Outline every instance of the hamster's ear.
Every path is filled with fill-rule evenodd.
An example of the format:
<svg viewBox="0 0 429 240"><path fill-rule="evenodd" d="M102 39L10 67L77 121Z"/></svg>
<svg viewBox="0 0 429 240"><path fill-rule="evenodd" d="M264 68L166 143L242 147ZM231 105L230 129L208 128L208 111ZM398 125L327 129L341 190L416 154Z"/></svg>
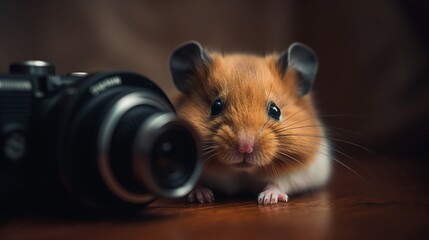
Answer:
<svg viewBox="0 0 429 240"><path fill-rule="evenodd" d="M171 56L169 61L169 65L173 80L175 85L177 89L183 92L187 92L190 85L190 81L200 68L207 68L212 61L210 57L205 51L199 42L194 41L190 41L181 45L175 49Z"/></svg>
<svg viewBox="0 0 429 240"><path fill-rule="evenodd" d="M291 44L287 51L283 52L280 56L277 63L280 70L280 75L284 76L288 70L293 69L298 73L299 94L302 96L306 95L310 90L314 82L318 67L318 60L316 55L314 51L309 47L301 43L296 42Z"/></svg>

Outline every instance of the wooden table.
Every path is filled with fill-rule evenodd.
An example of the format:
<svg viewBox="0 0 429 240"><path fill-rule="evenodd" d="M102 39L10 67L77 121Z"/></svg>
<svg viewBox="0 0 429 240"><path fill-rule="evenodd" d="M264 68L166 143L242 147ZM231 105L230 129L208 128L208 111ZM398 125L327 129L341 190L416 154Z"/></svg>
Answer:
<svg viewBox="0 0 429 240"><path fill-rule="evenodd" d="M336 163L336 171L330 184L324 189L298 196L291 196L290 202L271 206L260 206L256 204L256 197L249 199L222 199L213 204L189 204L185 202L160 200L152 204L137 218L106 219L86 220L80 219L44 218L31 216L12 219L0 226L0 240L19 239L178 239L381 239L429 239L429 217L428 164L412 159L397 159L378 157L359 157L354 160L346 159L341 160L358 172L360 177Z"/></svg>

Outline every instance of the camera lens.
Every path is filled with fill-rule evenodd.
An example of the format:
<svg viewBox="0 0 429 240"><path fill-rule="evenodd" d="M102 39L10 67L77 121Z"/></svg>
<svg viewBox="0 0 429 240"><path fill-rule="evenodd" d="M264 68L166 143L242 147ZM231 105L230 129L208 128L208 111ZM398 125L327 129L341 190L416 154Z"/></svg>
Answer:
<svg viewBox="0 0 429 240"><path fill-rule="evenodd" d="M169 106L164 104L159 97L149 92L134 92L122 97L108 111L100 128L99 145L99 167L103 180L111 191L121 198L133 202L148 201L145 197L151 193L159 196L170 197L180 197L188 193L197 181L199 174L199 152L197 139L194 130L185 122L179 120Z"/></svg>
<svg viewBox="0 0 429 240"><path fill-rule="evenodd" d="M42 168L50 167L55 174L50 175L45 182L57 182L56 189L63 189L81 204L97 210L113 212L128 209L132 211L149 203L157 197L177 198L184 196L193 188L200 174L199 145L195 130L187 123L178 119L171 104L165 94L153 83L141 75L119 72L89 74L71 85L69 90L65 90L44 118L43 124L38 130L38 135L44 135L43 149L53 161L46 161Z"/></svg>
<svg viewBox="0 0 429 240"><path fill-rule="evenodd" d="M146 205L158 197L178 198L186 195L193 187L197 181L201 171L199 142L195 130L187 123L178 119L170 102L162 90L146 77L136 74L124 72L106 72L90 74L80 78L72 75L72 83L45 107L48 110L40 115L40 125L36 130L34 136L43 136L40 147L35 147L41 158L46 160L37 165L40 178L48 187L64 196L70 196L70 200L97 211L114 212L125 212L134 210Z"/></svg>

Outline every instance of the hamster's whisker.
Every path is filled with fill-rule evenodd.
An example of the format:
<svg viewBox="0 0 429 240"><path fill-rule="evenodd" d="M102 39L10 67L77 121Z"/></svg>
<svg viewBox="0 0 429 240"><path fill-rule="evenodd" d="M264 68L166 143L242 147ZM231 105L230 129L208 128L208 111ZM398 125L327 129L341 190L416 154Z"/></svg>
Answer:
<svg viewBox="0 0 429 240"><path fill-rule="evenodd" d="M276 164L270 164L270 169L272 170L273 176L281 176L281 171L277 166ZM280 164L283 162L278 159L274 159L274 162L278 162L276 163L280 162ZM290 166L290 162L289 164L286 160L285 165L286 163L289 167Z"/></svg>
<svg viewBox="0 0 429 240"><path fill-rule="evenodd" d="M264 165L263 164L262 169L265 173L267 175L274 175L274 174L271 170L271 166L269 165Z"/></svg>
<svg viewBox="0 0 429 240"><path fill-rule="evenodd" d="M294 130L302 128L313 128L311 127L318 128L322 128L326 127L320 124L306 125L292 127L298 124L306 122L310 120L311 120L315 119L311 117L305 119L295 122L294 122L285 126L277 126L274 128L278 131L281 131ZM351 133L355 135L359 135L359 133L347 129L336 127L328 127L327 129L328 131L333 129L334 130ZM298 112L293 114L286 119L285 118L285 122L287 122L300 112ZM325 117L340 116L344 116L342 115L321 115ZM267 121L272 124L270 126L274 125L274 122L270 121ZM264 123L264 128L266 127L267 123Z"/></svg>
<svg viewBox="0 0 429 240"><path fill-rule="evenodd" d="M324 126L317 124L313 124L315 125L305 125L293 127L287 126L278 128L275 130L281 131L285 131L297 129L310 128L321 128Z"/></svg>
<svg viewBox="0 0 429 240"><path fill-rule="evenodd" d="M280 176L280 172L278 168L276 168L275 164L267 164L269 165L264 165L263 168L267 175L271 175L276 177L279 176ZM278 159L273 159L274 162L278 161L276 160Z"/></svg>
<svg viewBox="0 0 429 240"><path fill-rule="evenodd" d="M309 118L304 119L290 123L289 125L288 121L290 120L285 120L286 122L285 126L280 126L280 128L289 128L298 124L302 124L307 122L307 123L312 120L314 120L314 118L313 117L309 117Z"/></svg>
<svg viewBox="0 0 429 240"><path fill-rule="evenodd" d="M370 116L362 115L346 114L322 114L317 117L322 118L328 118L335 117L352 118L365 118L369 119L371 118Z"/></svg>
<svg viewBox="0 0 429 240"><path fill-rule="evenodd" d="M286 117L283 121L283 122L287 122L286 123L295 117L299 114L306 112L306 110L305 109L301 109L300 111L295 112L291 115ZM309 118L302 121L308 120L315 119L313 118Z"/></svg>
<svg viewBox="0 0 429 240"><path fill-rule="evenodd" d="M207 145L203 145L202 150L203 159L204 159L203 163L203 167L213 166L217 165L217 161L214 161L215 157L216 157L221 154L220 153L218 150L218 148L217 146L212 144L213 145L205 144Z"/></svg>
<svg viewBox="0 0 429 240"><path fill-rule="evenodd" d="M215 141L211 139L203 139L202 141L202 145L211 145L215 143Z"/></svg>
<svg viewBox="0 0 429 240"><path fill-rule="evenodd" d="M219 150L218 152L216 148L214 148L212 149L203 151L203 155L205 156L209 156L215 154L219 154Z"/></svg>
<svg viewBox="0 0 429 240"><path fill-rule="evenodd" d="M211 151L209 152L205 152L203 153L203 157L207 159L212 158L219 154L219 153L215 151Z"/></svg>
<svg viewBox="0 0 429 240"><path fill-rule="evenodd" d="M286 159L280 158L282 159L278 158L283 162L287 162L285 161L282 160L291 159L295 162L300 164L301 166L306 167L303 163L296 158L289 154L283 151L280 151L277 153L281 156L286 157Z"/></svg>
<svg viewBox="0 0 429 240"><path fill-rule="evenodd" d="M362 180L366 183L370 185L374 185L369 182L360 174L348 165L337 158L331 155L319 150L317 150L317 153L321 154L332 159L337 163L351 172ZM343 154L356 162L357 162L356 160L345 154L341 152ZM294 143L294 145L302 145L304 148L305 146L305 145ZM333 148L331 148L332 150L340 152L341 151L336 150ZM325 146L327 146L326 144Z"/></svg>
<svg viewBox="0 0 429 240"><path fill-rule="evenodd" d="M214 160L216 156L217 154L218 156L218 153L214 153L216 154L213 154L209 157L205 158L202 164L202 167L205 168L215 167L216 166L220 164L218 162Z"/></svg>
<svg viewBox="0 0 429 240"><path fill-rule="evenodd" d="M274 132L278 135L276 136L277 138L284 137L290 137L288 136L295 137L305 137L316 138L320 138L330 140L332 140L332 138L328 136L324 135L315 134L299 133L288 133L287 131L275 129L272 131Z"/></svg>
<svg viewBox="0 0 429 240"><path fill-rule="evenodd" d="M354 174L367 184L373 186L373 184L372 184L364 178L364 177L349 166L335 157L333 156L320 151L317 151L318 153L326 156L331 158L332 159L337 163L345 168Z"/></svg>
<svg viewBox="0 0 429 240"><path fill-rule="evenodd" d="M361 168L365 170L366 172L372 174L370 175L374 175L375 174L371 171L365 166L360 162L354 158L342 151L337 149L339 146L333 142L332 142L329 144L321 142L318 142L307 139L301 139L301 141L304 141L312 143L318 143L325 147L330 147L331 150L349 159L355 163ZM292 144L296 144L296 145L298 144L294 143Z"/></svg>
<svg viewBox="0 0 429 240"><path fill-rule="evenodd" d="M211 142L202 142L202 147L208 148L209 147L213 147L214 144L215 146L215 142L213 141Z"/></svg>
<svg viewBox="0 0 429 240"><path fill-rule="evenodd" d="M218 148L216 145L212 144L211 145L207 144L208 145L203 145L201 148L204 154L204 152L209 152L217 150Z"/></svg>
<svg viewBox="0 0 429 240"><path fill-rule="evenodd" d="M306 121L306 120L310 120L312 118L308 118L308 119L293 123L289 125L283 126L275 126L276 130L283 131L298 129L303 128L308 128L312 127L317 128L324 128L327 133L335 132L331 130L339 131L355 135L361 135L360 133L348 129L337 127L335 127L331 126L327 127L321 124L305 125L295 127L291 127L299 123L302 123Z"/></svg>
<svg viewBox="0 0 429 240"><path fill-rule="evenodd" d="M270 119L267 119L261 128L259 132L262 132L267 126L267 124L271 122Z"/></svg>
<svg viewBox="0 0 429 240"><path fill-rule="evenodd" d="M292 133L278 133L278 136L281 137L295 136L300 137L305 137L322 138L329 139L329 137L327 136L312 134L308 134Z"/></svg>
<svg viewBox="0 0 429 240"><path fill-rule="evenodd" d="M372 150L361 145L348 141L336 138L334 138L327 136L316 135L306 134L283 134L282 136L286 137L289 136L309 137L318 138L324 138L328 140L333 141L344 143L354 146L367 151L373 154L377 154Z"/></svg>
<svg viewBox="0 0 429 240"><path fill-rule="evenodd" d="M287 122L293 118L298 116L300 114L306 112L306 107L304 106L301 110L294 112L294 113L283 120L285 122ZM315 118L313 117L309 117L309 118L302 120L301 121L313 120ZM306 105L311 105L311 103L306 103Z"/></svg>
<svg viewBox="0 0 429 240"><path fill-rule="evenodd" d="M349 129L337 127L329 126L330 127L326 127L325 130L329 133L334 131L330 131L333 130L340 131L351 134L358 136L361 136L362 134L355 131L353 131Z"/></svg>
<svg viewBox="0 0 429 240"><path fill-rule="evenodd" d="M283 155L283 157L281 156L277 156L279 157L274 158L275 163L284 164L285 164L290 167L293 167L293 165L286 156L286 159Z"/></svg>
<svg viewBox="0 0 429 240"><path fill-rule="evenodd" d="M376 153L370 149L356 143L341 139L327 136L314 134L296 133L282 133L275 130L272 130L277 133L279 137L290 137L288 136L295 137L302 137L319 138L323 138L328 140L332 142L332 141L344 143L354 146L374 154Z"/></svg>
<svg viewBox="0 0 429 240"><path fill-rule="evenodd" d="M227 162L232 162L232 160L236 157L234 155L229 152L226 154L225 155L225 159L229 161Z"/></svg>
<svg viewBox="0 0 429 240"><path fill-rule="evenodd" d="M202 148L203 152L212 151L217 149L219 147L213 146L205 146L203 147Z"/></svg>

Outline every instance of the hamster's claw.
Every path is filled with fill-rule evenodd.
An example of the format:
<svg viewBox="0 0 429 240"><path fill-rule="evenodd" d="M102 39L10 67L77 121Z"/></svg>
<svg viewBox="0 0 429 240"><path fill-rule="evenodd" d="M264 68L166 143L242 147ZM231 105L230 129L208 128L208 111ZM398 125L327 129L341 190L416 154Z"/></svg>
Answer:
<svg viewBox="0 0 429 240"><path fill-rule="evenodd" d="M269 188L259 194L258 199L258 204L263 205L273 204L277 204L279 202L288 202L289 197L288 196L288 195L282 192L276 188Z"/></svg>
<svg viewBox="0 0 429 240"><path fill-rule="evenodd" d="M188 201L192 203L198 202L201 203L213 203L215 200L213 193L210 189L202 187L198 187L196 188L188 194Z"/></svg>

